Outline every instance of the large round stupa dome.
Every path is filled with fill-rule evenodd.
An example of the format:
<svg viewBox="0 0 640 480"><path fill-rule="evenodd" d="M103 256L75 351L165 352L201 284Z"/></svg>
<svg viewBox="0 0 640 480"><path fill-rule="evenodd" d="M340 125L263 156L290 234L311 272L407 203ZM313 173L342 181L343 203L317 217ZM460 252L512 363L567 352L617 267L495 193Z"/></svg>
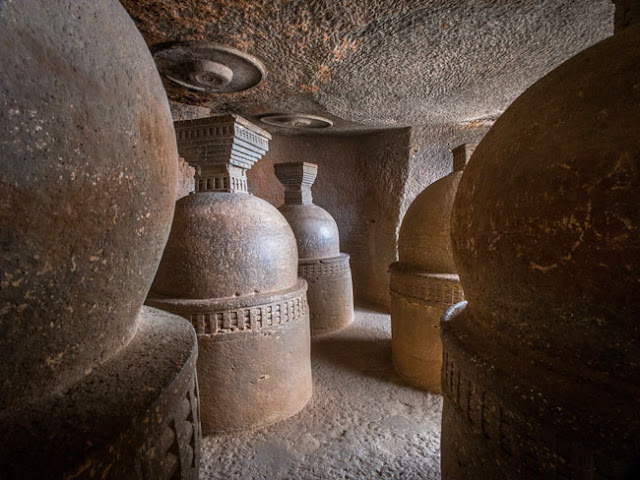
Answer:
<svg viewBox="0 0 640 480"><path fill-rule="evenodd" d="M477 328L485 330L509 348L520 351L525 348L546 359L562 358L562 366L603 370L616 377L638 376L640 353L638 311L640 259L640 143L638 139L640 120L640 26L633 26L577 55L533 85L507 109L480 143L460 183L452 217L454 253L459 274Z"/></svg>
<svg viewBox="0 0 640 480"><path fill-rule="evenodd" d="M399 261L403 264L421 271L437 273L449 273L456 272L452 251L450 222L452 209L457 188L463 171L456 171L437 181L428 186L414 201L409 208L403 220L399 234L398 245Z"/></svg>
<svg viewBox="0 0 640 480"><path fill-rule="evenodd" d="M278 210L265 201L248 194L235 194L218 192L192 194L176 202L175 218L165 252L152 287L153 293L177 298L196 299L239 297L249 295L274 293L292 288L297 284L297 269L296 240L287 221Z"/></svg>
<svg viewBox="0 0 640 480"><path fill-rule="evenodd" d="M285 204L278 209L288 221L293 231L297 241L299 260L306 260L336 257L340 255L338 226L332 216L322 208L315 205L289 205Z"/></svg>

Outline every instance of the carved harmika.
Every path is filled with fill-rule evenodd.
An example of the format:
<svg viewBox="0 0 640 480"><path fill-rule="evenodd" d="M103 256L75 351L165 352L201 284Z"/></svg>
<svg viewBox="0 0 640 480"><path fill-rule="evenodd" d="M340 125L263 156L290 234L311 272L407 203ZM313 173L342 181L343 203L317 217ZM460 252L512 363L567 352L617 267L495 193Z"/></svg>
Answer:
<svg viewBox="0 0 640 480"><path fill-rule="evenodd" d="M222 115L193 120L175 122L178 149L187 162L196 167L196 192L218 191L225 192L248 192L246 173L268 150L268 143L271 138L270 134L242 118L234 115Z"/></svg>
<svg viewBox="0 0 640 480"><path fill-rule="evenodd" d="M285 188L285 205L313 205L311 188L317 176L318 168L316 164L305 162L292 162L290 163L280 163L274 165L274 170L277 177Z"/></svg>

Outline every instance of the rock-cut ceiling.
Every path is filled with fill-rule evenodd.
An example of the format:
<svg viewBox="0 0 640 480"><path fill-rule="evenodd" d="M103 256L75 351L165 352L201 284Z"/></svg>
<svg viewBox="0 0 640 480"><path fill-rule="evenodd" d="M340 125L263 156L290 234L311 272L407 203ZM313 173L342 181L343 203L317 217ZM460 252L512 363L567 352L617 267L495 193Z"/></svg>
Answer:
<svg viewBox="0 0 640 480"><path fill-rule="evenodd" d="M266 114L300 113L329 118L334 126L322 130L340 132L357 130L452 123L478 123L491 121L531 84L563 61L592 44L612 34L614 5L609 0L271 0L121 0L152 49L168 42L212 42L234 48L260 60L266 71L265 79L253 88L235 93L212 93L193 91L164 78L171 101L209 108L215 113L236 113L256 119Z"/></svg>

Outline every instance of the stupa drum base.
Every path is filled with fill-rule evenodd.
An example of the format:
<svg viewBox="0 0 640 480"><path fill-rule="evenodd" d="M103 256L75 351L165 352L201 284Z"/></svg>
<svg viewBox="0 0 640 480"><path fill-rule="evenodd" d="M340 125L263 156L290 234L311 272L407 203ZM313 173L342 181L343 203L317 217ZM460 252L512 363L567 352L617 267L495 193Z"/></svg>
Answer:
<svg viewBox="0 0 640 480"><path fill-rule="evenodd" d="M637 415L637 405L616 401L615 392L596 384L566 377L527 359L512 354L482 338L474 338L466 326L474 321L463 302L449 309L443 318L441 329L444 346L444 358L442 370L443 412L442 449L448 453L442 459L443 479L472 478L592 478L596 479L627 478L634 461L634 434L622 425L632 425ZM616 405L620 416L628 418L628 423L610 422L610 405Z"/></svg>
<svg viewBox="0 0 640 480"><path fill-rule="evenodd" d="M3 434L11 443L0 444L5 458L2 468L9 478L41 478L43 464L47 464L47 475L59 475L71 478L175 478L197 480L200 446L199 396L195 368L197 354L195 334L186 321L171 314L144 306L138 317L138 328L135 338L113 358L96 368L80 381L65 390L23 405L20 410L11 412L10 421L2 414Z"/></svg>
<svg viewBox="0 0 640 480"><path fill-rule="evenodd" d="M311 331L314 336L339 330L347 326L353 321L354 313L352 278L348 254L339 254L341 256L319 260L300 260L299 265L299 275L309 283L308 298L310 313Z"/></svg>
<svg viewBox="0 0 640 480"><path fill-rule="evenodd" d="M230 431L263 425L287 418L301 410L311 397L312 386L307 364L297 360L310 357L309 313L306 298L306 283L301 279L295 287L275 295L253 295L235 298L203 300L172 299L150 296L146 303L182 316L190 321L198 334L199 358L198 370L201 377L208 380L201 383L202 395L208 400L202 403L203 430L205 434L223 431Z"/></svg>

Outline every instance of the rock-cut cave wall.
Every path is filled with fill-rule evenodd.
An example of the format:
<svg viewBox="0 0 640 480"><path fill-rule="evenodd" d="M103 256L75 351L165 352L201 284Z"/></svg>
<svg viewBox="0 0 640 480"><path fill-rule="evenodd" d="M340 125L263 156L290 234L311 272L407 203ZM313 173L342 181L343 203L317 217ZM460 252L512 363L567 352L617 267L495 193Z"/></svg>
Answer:
<svg viewBox="0 0 640 480"><path fill-rule="evenodd" d="M327 210L335 219L340 230L341 250L350 255L355 298L382 305L388 305L388 265L395 260L400 198L403 186L404 170L408 151L409 129L400 129L374 134L347 136L274 136L269 153L249 171L249 191L279 207L283 201L283 189L273 173L273 163L293 161L308 161L319 165L318 176L313 188L314 203Z"/></svg>
<svg viewBox="0 0 640 480"><path fill-rule="evenodd" d="M488 123L450 126L404 128L357 135L295 136L274 135L268 155L248 172L249 191L279 207L283 202L283 188L273 173L273 164L282 162L308 161L319 165L318 177L313 188L314 203L326 209L335 219L340 230L341 250L350 255L355 295L356 299L389 307L389 265L397 259L397 239L403 216L413 200L428 185L451 171L451 148L463 142L478 142L489 127Z"/></svg>

